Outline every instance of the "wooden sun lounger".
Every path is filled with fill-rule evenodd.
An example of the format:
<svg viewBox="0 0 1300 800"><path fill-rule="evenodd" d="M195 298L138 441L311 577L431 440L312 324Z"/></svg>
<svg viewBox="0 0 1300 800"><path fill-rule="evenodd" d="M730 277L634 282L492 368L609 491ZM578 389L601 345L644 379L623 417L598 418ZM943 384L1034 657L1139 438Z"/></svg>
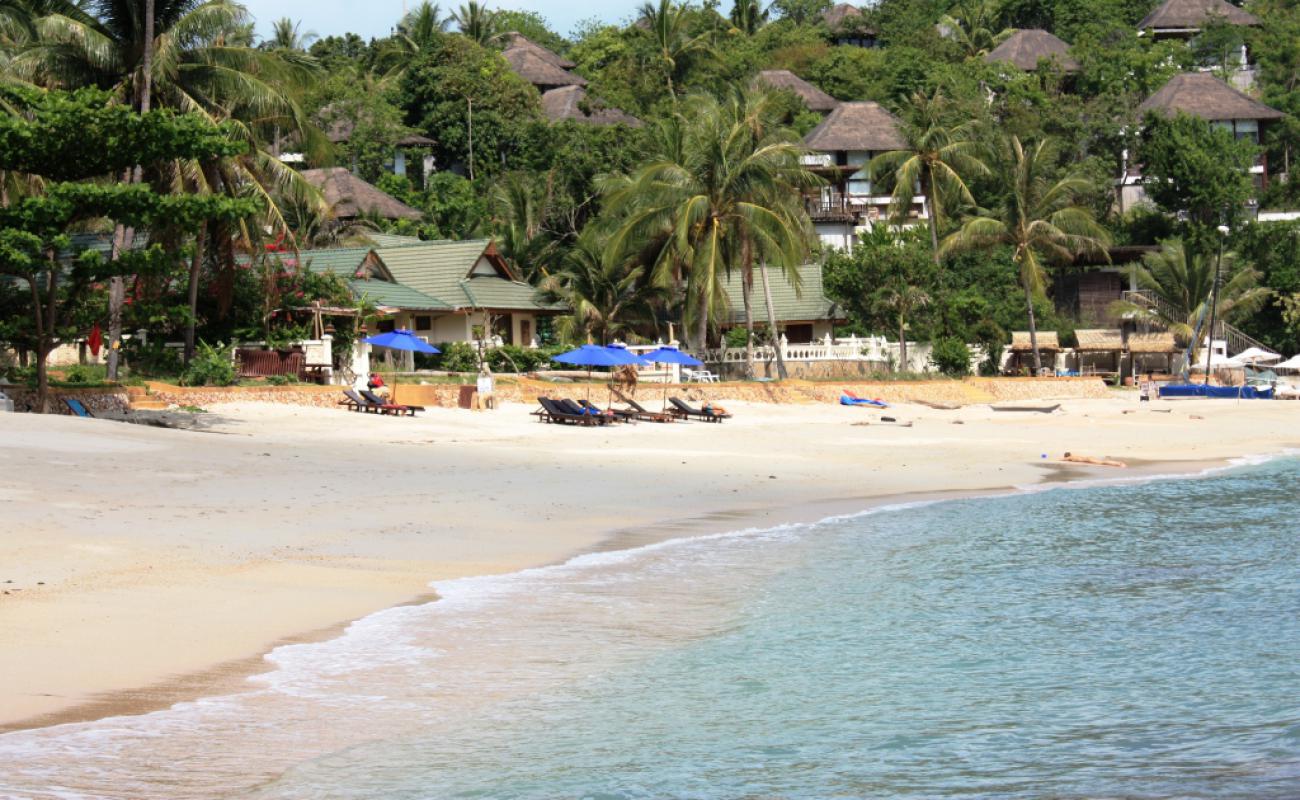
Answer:
<svg viewBox="0 0 1300 800"><path fill-rule="evenodd" d="M598 424L607 424L614 421L613 416L602 413L599 409L591 410L578 403L571 399L564 398L554 402L563 410L571 414L582 416L587 416L595 418Z"/></svg>
<svg viewBox="0 0 1300 800"><path fill-rule="evenodd" d="M637 419L662 423L675 422L677 418L672 413L654 412L650 411L641 406L638 402L627 397L623 397L624 402L628 404L631 413L635 415Z"/></svg>
<svg viewBox="0 0 1300 800"><path fill-rule="evenodd" d="M363 390L358 393L373 406L377 407L381 413L398 415L399 416L414 416L416 411L423 411L424 407L418 406L399 404L387 402L369 390Z"/></svg>
<svg viewBox="0 0 1300 800"><path fill-rule="evenodd" d="M619 422L629 422L633 421L635 417L635 413L627 410L617 409L612 407L607 411L600 408L588 400L584 399L577 402L580 406L596 414L604 415L608 417L612 415L612 419Z"/></svg>
<svg viewBox="0 0 1300 800"><path fill-rule="evenodd" d="M379 413L379 408L370 403L363 398L355 391L351 389L347 389L343 391L346 397L337 404L344 406L350 411L370 413Z"/></svg>
<svg viewBox="0 0 1300 800"><path fill-rule="evenodd" d="M596 416L585 414L574 414L566 410L558 403L550 398L538 397L538 401L543 410L539 415L539 421L552 423L565 424L594 425L600 424L600 420Z"/></svg>
<svg viewBox="0 0 1300 800"><path fill-rule="evenodd" d="M677 397L673 397L668 399L675 409L674 413L684 418L697 418L703 421L719 423L724 419L728 418L732 415L726 413L718 414L706 412L692 407Z"/></svg>

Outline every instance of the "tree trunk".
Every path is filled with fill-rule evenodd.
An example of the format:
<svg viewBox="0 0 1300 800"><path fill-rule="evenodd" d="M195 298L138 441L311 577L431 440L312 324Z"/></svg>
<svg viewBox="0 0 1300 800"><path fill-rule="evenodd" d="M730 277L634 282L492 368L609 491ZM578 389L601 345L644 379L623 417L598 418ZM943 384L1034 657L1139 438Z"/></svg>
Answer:
<svg viewBox="0 0 1300 800"><path fill-rule="evenodd" d="M1036 325L1034 311L1032 302L1033 298L1030 289L1026 285L1025 292L1027 306L1030 340L1034 366L1034 376L1037 377L1041 370L1041 359L1036 336Z"/></svg>
<svg viewBox="0 0 1300 800"><path fill-rule="evenodd" d="M741 261L742 297L745 317L746 339L746 355L745 378L752 380L755 376L754 327L754 319L752 301L753 277L751 245L746 241L742 247Z"/></svg>
<svg viewBox="0 0 1300 800"><path fill-rule="evenodd" d="M938 211L933 182L929 177L922 176L922 192L926 202L929 221L929 229L932 246L932 256L935 264L940 264L938 232Z"/></svg>
<svg viewBox="0 0 1300 800"><path fill-rule="evenodd" d="M708 306L707 289L701 289L701 295L700 306L695 324L696 345L701 353L707 348L708 324Z"/></svg>
<svg viewBox="0 0 1300 800"><path fill-rule="evenodd" d="M899 372L905 372L909 370L906 336L906 324L904 315L900 314L898 321L899 327L900 357Z"/></svg>
<svg viewBox="0 0 1300 800"><path fill-rule="evenodd" d="M760 267L760 273L763 289L769 329L769 337L776 355L776 360L779 380L784 380L788 378L788 372L785 364L777 326L777 322L771 290L767 272L767 266L764 262Z"/></svg>
<svg viewBox="0 0 1300 800"><path fill-rule="evenodd" d="M184 343L184 362L187 366L194 356L198 290L207 236L207 221L202 221L196 239L195 251L190 267L188 278L188 308L189 314L186 324Z"/></svg>
<svg viewBox="0 0 1300 800"><path fill-rule="evenodd" d="M115 382L118 378L119 361L122 330L122 315L125 293L124 278L118 274L110 278L109 299L108 351L106 357L106 380ZM116 262L120 259L122 252L130 247L131 231L120 223L115 226L110 261ZM124 177L125 182L131 183L132 174L129 170Z"/></svg>

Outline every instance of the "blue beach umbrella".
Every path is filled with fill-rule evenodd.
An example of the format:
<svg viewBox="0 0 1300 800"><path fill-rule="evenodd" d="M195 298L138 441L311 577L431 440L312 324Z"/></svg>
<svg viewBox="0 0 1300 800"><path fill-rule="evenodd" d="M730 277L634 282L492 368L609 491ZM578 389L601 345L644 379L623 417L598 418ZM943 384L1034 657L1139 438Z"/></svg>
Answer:
<svg viewBox="0 0 1300 800"><path fill-rule="evenodd" d="M414 335L411 331L398 329L391 332L383 333L364 339L365 343L394 350L416 352L428 354L439 354L441 351ZM396 379L394 379L394 388L393 392L395 400Z"/></svg>
<svg viewBox="0 0 1300 800"><path fill-rule="evenodd" d="M554 356L551 360L560 363L587 367L589 382L591 377L591 368L596 367L608 367L621 366L629 364L643 364L642 360L624 348L610 347L604 347L596 345L584 345L576 349ZM587 393L590 397L590 385L588 384Z"/></svg>
<svg viewBox="0 0 1300 800"><path fill-rule="evenodd" d="M656 350L645 354L641 357L647 362L673 364L684 366L703 366L703 362L673 347L661 347ZM665 382L663 403L666 411L667 397L667 384Z"/></svg>

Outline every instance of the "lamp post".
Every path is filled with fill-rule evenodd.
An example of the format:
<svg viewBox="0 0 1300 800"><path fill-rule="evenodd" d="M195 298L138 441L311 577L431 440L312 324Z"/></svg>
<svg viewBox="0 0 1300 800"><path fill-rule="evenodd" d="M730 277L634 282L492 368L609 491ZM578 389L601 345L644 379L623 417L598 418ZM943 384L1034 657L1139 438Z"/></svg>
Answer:
<svg viewBox="0 0 1300 800"><path fill-rule="evenodd" d="M1213 351L1218 297L1221 280L1221 268L1224 245L1227 236L1230 232L1230 228L1226 224L1222 224L1217 227L1219 235L1218 251L1211 297L1210 319L1207 340L1206 365L1203 384L1208 387L1212 365Z"/></svg>

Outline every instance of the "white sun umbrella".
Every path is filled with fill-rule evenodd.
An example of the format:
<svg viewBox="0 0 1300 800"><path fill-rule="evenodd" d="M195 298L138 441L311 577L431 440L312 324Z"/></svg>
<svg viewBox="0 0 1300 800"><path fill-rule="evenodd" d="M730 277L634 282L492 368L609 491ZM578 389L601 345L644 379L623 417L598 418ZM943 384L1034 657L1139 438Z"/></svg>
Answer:
<svg viewBox="0 0 1300 800"><path fill-rule="evenodd" d="M1282 355L1256 347L1251 347L1232 357L1238 361L1249 365L1266 364L1282 360Z"/></svg>
<svg viewBox="0 0 1300 800"><path fill-rule="evenodd" d="M1297 355L1289 359L1280 363L1271 366L1274 371L1300 371L1300 355Z"/></svg>
<svg viewBox="0 0 1300 800"><path fill-rule="evenodd" d="M1244 362L1240 361L1238 358L1225 356L1217 353L1212 354L1207 351L1203 351L1201 358L1192 368L1203 370L1207 369L1207 361L1210 361L1210 368L1215 369L1226 369L1241 368L1248 365Z"/></svg>

